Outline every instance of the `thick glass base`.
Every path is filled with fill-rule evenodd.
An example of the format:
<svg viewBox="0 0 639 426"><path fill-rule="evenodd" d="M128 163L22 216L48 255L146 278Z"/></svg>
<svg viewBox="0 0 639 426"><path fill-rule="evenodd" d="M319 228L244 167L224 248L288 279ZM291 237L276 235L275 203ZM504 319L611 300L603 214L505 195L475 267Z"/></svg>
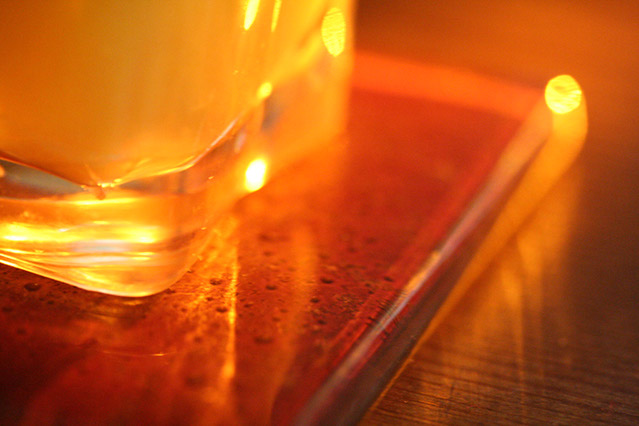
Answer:
<svg viewBox="0 0 639 426"><path fill-rule="evenodd" d="M307 71L277 88L246 116L240 118L231 126L225 139L214 146L193 165L184 170L138 179L118 186L87 188L35 169L7 161L0 161L0 262L56 279L86 289L124 296L144 296L164 290L174 282L193 264L211 236L214 222L241 196L259 188L270 174L337 133L342 128L348 58L335 62L325 54Z"/></svg>

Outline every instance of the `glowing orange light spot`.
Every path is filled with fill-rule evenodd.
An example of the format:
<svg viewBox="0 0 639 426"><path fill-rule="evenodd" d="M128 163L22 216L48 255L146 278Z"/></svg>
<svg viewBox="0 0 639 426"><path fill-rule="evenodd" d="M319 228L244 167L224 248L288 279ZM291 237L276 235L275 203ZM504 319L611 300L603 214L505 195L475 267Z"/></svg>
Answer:
<svg viewBox="0 0 639 426"><path fill-rule="evenodd" d="M137 231L139 232L131 232L130 237L130 241L148 244L153 243L157 240L156 239L153 234L147 232L141 231Z"/></svg>
<svg viewBox="0 0 639 426"><path fill-rule="evenodd" d="M269 82L265 82L259 87L258 92L258 96L260 99L264 99L270 96L272 92L272 84Z"/></svg>
<svg viewBox="0 0 639 426"><path fill-rule="evenodd" d="M334 7L329 9L322 21L321 32L322 39L325 46L329 53L333 56L338 56L343 52L345 47L346 25L344 14L339 8Z"/></svg>
<svg viewBox="0 0 639 426"><path fill-rule="evenodd" d="M245 7L244 26L244 30L248 30L253 24L256 18L259 6L260 0L248 0Z"/></svg>
<svg viewBox="0 0 639 426"><path fill-rule="evenodd" d="M79 232L71 228L62 230L52 229L45 226L31 225L25 225L14 223L5 224L0 226L0 239L7 241L18 242L33 242L48 243L53 242L71 244L90 240L97 244L102 240L107 240L111 241L116 240L122 241L123 246L127 243L146 244L151 244L165 237L157 228L152 227L129 229L118 229L117 226L111 226L94 222L98 226L94 229L86 229Z"/></svg>
<svg viewBox="0 0 639 426"><path fill-rule="evenodd" d="M261 159L256 159L250 163L245 172L245 181L244 185L246 189L250 192L257 191L264 185L266 178L267 164L265 160Z"/></svg>
<svg viewBox="0 0 639 426"><path fill-rule="evenodd" d="M550 80L547 85L545 91L545 98L547 106L554 112L560 114L564 114L574 110L582 103L582 91L579 85L574 78L568 75L560 75Z"/></svg>
<svg viewBox="0 0 639 426"><path fill-rule="evenodd" d="M275 0L271 24L271 32L274 32L276 28L278 23L282 0Z"/></svg>

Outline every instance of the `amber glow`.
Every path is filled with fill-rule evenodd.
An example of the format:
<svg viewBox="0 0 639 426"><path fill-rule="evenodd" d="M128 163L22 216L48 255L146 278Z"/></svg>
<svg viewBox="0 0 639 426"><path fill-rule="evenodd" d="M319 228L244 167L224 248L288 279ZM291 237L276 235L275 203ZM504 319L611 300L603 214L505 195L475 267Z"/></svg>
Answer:
<svg viewBox="0 0 639 426"><path fill-rule="evenodd" d="M545 99L548 106L553 112L560 114L565 114L578 108L582 100L582 92L580 87L574 78L568 75L560 75L550 80L547 85L545 91Z"/></svg>
<svg viewBox="0 0 639 426"><path fill-rule="evenodd" d="M110 206L131 204L135 203L135 199L131 197L118 197L101 199L97 197L88 198L91 196L86 195L87 198L82 198L73 200L73 204L79 206L100 206L104 207L108 205ZM82 194L83 196L86 194Z"/></svg>
<svg viewBox="0 0 639 426"><path fill-rule="evenodd" d="M272 92L272 84L269 82L265 82L259 87L258 92L258 96L260 99L264 99L270 96Z"/></svg>
<svg viewBox="0 0 639 426"><path fill-rule="evenodd" d="M73 229L57 230L51 230L45 226L33 225L25 225L17 223L9 223L0 227L0 238L6 241L19 242L50 242L54 241L58 243L81 243L85 241L90 241L99 245L101 240L120 240L124 246L126 243L151 244L166 236L156 227L139 227L128 229L121 229L116 226L112 226L100 224L96 224L95 229L83 229L82 232L77 232Z"/></svg>
<svg viewBox="0 0 639 426"><path fill-rule="evenodd" d="M260 0L248 0L245 7L244 26L244 30L250 29L254 22L256 18L259 6Z"/></svg>
<svg viewBox="0 0 639 426"><path fill-rule="evenodd" d="M256 159L250 163L246 170L245 175L245 181L244 185L246 189L250 192L257 191L264 185L265 181L267 168L267 164L265 160L261 159Z"/></svg>
<svg viewBox="0 0 639 426"><path fill-rule="evenodd" d="M239 272L239 264L237 258L238 247L234 245L231 251L231 257L233 260L231 266L231 273L228 287L224 295L224 300L229 308L227 316L228 326L228 338L226 346L226 357L221 371L223 379L230 380L235 376L236 368L236 354L235 350L236 346L237 296L237 288Z"/></svg>
<svg viewBox="0 0 639 426"><path fill-rule="evenodd" d="M346 23L343 12L338 8L334 7L329 9L322 21L321 32L322 40L329 53L333 56L338 56L344 51L345 47Z"/></svg>
<svg viewBox="0 0 639 426"><path fill-rule="evenodd" d="M272 18L271 25L271 32L274 32L276 28L278 23L281 6L282 0L275 0Z"/></svg>

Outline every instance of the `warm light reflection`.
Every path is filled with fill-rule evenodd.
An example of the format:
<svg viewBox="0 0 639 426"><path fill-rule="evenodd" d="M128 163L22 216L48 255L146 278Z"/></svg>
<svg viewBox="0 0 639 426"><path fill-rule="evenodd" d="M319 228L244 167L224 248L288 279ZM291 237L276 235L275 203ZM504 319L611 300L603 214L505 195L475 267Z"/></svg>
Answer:
<svg viewBox="0 0 639 426"><path fill-rule="evenodd" d="M272 91L272 84L269 82L265 82L259 87L258 92L258 96L260 99L264 99L269 97L271 95Z"/></svg>
<svg viewBox="0 0 639 426"><path fill-rule="evenodd" d="M75 199L71 202L75 205L82 206L98 206L105 207L113 205L128 204L134 204L137 200L131 197L124 197L100 199L99 198L91 197L91 198L79 199ZM82 196L90 197L89 195L82 194Z"/></svg>
<svg viewBox="0 0 639 426"><path fill-rule="evenodd" d="M553 112L560 114L564 114L574 110L581 104L582 96L581 88L574 78L568 75L560 75L550 80L547 85L545 91L545 99L548 106Z"/></svg>
<svg viewBox="0 0 639 426"><path fill-rule="evenodd" d="M192 305L195 311L212 313L211 301L215 303L215 317L220 320L215 322L214 331L210 329L212 324L206 315L202 317L194 337L197 336L204 340L208 338L215 339L215 358L214 365L219 368L215 377L215 368L210 369L210 384L202 389L202 397L212 409L211 413L216 415L223 410L233 410L236 404L234 388L238 354L237 338L238 318L242 316L238 311L238 294L241 266L238 258L239 244L236 238L238 222L233 215L229 215L216 223L215 232L211 235L212 243L193 268L194 274L200 277L213 278L225 277L225 285L213 287L208 286L195 293L197 298ZM217 424L220 422L206 419L202 424Z"/></svg>
<svg viewBox="0 0 639 426"><path fill-rule="evenodd" d="M6 241L21 242L31 242L48 243L53 242L61 244L81 243L98 245L102 243L106 245L112 245L114 241L119 241L121 247L131 243L146 244L154 243L164 237L159 228L150 226L146 227L122 227L117 224L76 229L72 228L60 229L53 229L47 226L31 225L26 225L15 223L8 223L0 227L0 238Z"/></svg>
<svg viewBox="0 0 639 426"><path fill-rule="evenodd" d="M511 195L506 204L500 208L500 212L491 229L481 244L439 312L433 320L423 338L429 336L468 288L479 276L551 187L568 168L581 150L587 134L588 123L586 101L579 89L579 100L570 111L563 109L549 117L544 107L542 115L536 109L521 130L522 135L538 134L539 130L551 125L550 134L519 182L517 188ZM513 311L523 308L520 290L530 282L519 282L514 278L524 276L533 281L544 272L547 259L539 257L551 252L553 257L560 253L562 244L566 244L568 232L572 230L569 225L574 218L576 194L571 194L553 217L557 219L555 226L542 233L539 242L544 243L529 249L536 251L524 259L517 257L518 267L524 266L527 272L523 275L519 272L505 277L503 281L517 287L505 295L511 302ZM506 154L509 161L503 161L493 172L493 181L511 181L517 169L511 165L525 159L521 147L526 139L519 136ZM546 94L547 106L551 105ZM515 323L516 331L521 327ZM532 237L531 242L536 243L536 239ZM551 80L550 86L555 90Z"/></svg>
<svg viewBox="0 0 639 426"><path fill-rule="evenodd" d="M239 264L237 258L238 249L236 244L231 250L231 257L233 260L231 264L231 278L224 294L225 305L229 308L227 312L228 328L228 338L226 346L226 355L224 363L221 370L222 377L229 382L235 376L236 370L236 348L237 294L239 270Z"/></svg>
<svg viewBox="0 0 639 426"><path fill-rule="evenodd" d="M264 185L265 181L267 168L267 164L265 160L261 159L256 159L250 163L246 170L245 175L245 188L250 192L257 191Z"/></svg>
<svg viewBox="0 0 639 426"><path fill-rule="evenodd" d="M272 18L271 25L271 32L274 32L277 26L277 25L279 18L282 0L275 0Z"/></svg>
<svg viewBox="0 0 639 426"><path fill-rule="evenodd" d="M334 7L329 9L322 21L321 32L322 40L329 53L333 56L338 56L344 51L345 47L346 25L344 14L339 8Z"/></svg>
<svg viewBox="0 0 639 426"><path fill-rule="evenodd" d="M136 228L128 229L126 233L128 238L127 239L132 242L136 242L146 244L150 244L156 242L156 238L155 234L152 229Z"/></svg>
<svg viewBox="0 0 639 426"><path fill-rule="evenodd" d="M244 26L244 30L250 29L254 22L256 18L259 6L260 0L248 0L245 7Z"/></svg>

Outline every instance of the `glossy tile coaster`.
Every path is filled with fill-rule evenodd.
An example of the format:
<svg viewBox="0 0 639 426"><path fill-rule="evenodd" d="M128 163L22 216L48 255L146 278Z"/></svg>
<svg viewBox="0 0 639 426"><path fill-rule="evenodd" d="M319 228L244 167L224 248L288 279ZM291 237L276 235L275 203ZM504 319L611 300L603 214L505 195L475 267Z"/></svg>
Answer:
<svg viewBox="0 0 639 426"><path fill-rule="evenodd" d="M485 235L504 206L515 212L505 200L521 184L515 196L529 201L568 164L576 151L581 112L554 117L541 102L543 92L443 68L412 64L361 54L357 60L348 135L300 164L284 171L263 189L242 200L218 225L214 240L190 272L167 292L145 298L129 299L91 293L5 266L0 266L0 424L33 424L68 423L117 424L298 424L353 423L381 391L433 317ZM561 133L560 122L571 124L574 131Z"/></svg>

